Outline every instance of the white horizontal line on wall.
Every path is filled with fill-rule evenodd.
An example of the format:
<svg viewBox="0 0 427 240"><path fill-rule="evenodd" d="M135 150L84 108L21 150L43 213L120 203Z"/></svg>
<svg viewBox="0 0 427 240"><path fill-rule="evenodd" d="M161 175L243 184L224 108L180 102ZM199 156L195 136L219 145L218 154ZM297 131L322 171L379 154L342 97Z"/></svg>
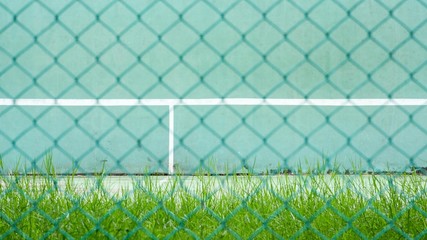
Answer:
<svg viewBox="0 0 427 240"><path fill-rule="evenodd" d="M62 106L66 107L79 106L83 107L92 106L103 106L107 107L122 106L214 106L218 105L243 106L265 105L278 106L363 106L427 106L427 99L410 99L406 98L394 99L270 99L248 98L226 98L222 99L218 98L200 99L20 99L0 98L0 106Z"/></svg>

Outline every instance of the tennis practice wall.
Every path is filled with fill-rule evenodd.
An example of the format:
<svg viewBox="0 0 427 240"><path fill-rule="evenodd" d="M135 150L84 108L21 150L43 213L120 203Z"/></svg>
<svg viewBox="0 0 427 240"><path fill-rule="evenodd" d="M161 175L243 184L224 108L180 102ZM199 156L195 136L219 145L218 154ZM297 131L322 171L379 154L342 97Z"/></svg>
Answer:
<svg viewBox="0 0 427 240"><path fill-rule="evenodd" d="M108 172L121 173L164 172L180 171L192 173L202 167L210 171L243 171L247 168L259 172L313 167L325 161L329 167L355 168L378 171L393 170L400 171L427 166L427 3L423 1L257 1L39 1L4 1L0 3L0 152L6 169L11 170L19 162L27 167L41 167L46 153L51 153L59 172L68 173L76 166L80 172L98 172L104 164Z"/></svg>

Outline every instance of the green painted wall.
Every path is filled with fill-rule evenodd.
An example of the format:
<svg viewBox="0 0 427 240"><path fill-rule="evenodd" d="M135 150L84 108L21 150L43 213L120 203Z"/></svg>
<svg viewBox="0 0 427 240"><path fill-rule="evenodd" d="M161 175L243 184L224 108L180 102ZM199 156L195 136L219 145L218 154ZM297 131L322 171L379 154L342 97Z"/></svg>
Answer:
<svg viewBox="0 0 427 240"><path fill-rule="evenodd" d="M0 3L0 98L64 98L71 99L94 98L141 98L145 99L172 98L408 98L427 99L427 5L425 1L268 1L55 1L8 1ZM243 159L260 171L284 166L295 168L300 162L304 168L325 157L347 167L360 162L362 167L380 170L427 166L427 106L409 107L226 107L176 107L175 113L175 157L177 170L192 171L203 161L221 171L227 168L240 168ZM85 171L93 172L100 168L103 159L112 172L167 171L168 147L168 107L22 107L0 106L0 153L9 169L19 161L39 161L48 150L53 153L56 166L66 173L76 163Z"/></svg>

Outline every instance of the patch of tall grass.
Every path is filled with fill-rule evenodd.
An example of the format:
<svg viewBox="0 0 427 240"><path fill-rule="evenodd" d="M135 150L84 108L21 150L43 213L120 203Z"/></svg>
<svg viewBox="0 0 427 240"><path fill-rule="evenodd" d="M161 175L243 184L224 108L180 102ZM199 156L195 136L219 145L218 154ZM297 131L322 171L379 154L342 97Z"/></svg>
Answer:
<svg viewBox="0 0 427 240"><path fill-rule="evenodd" d="M117 192L111 192L104 186L105 176L101 175L83 185L77 185L73 173L69 176L57 176L49 158L45 163L45 173L4 174L0 176L0 239L72 239L77 238L100 239L110 238L127 239L165 238L180 239L196 238L205 239L228 239L243 238L270 239L274 238L315 239L395 239L408 238L423 239L427 238L427 195L426 177L414 174L392 175L359 175L319 174L260 176L196 176L192 177L178 176L164 177L161 182L150 176L132 177L133 183L131 188L124 188Z"/></svg>

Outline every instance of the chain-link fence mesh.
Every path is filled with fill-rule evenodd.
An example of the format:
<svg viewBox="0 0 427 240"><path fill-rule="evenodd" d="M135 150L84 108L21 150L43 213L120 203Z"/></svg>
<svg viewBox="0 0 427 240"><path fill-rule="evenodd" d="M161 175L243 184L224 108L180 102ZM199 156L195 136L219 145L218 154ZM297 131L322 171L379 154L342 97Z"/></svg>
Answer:
<svg viewBox="0 0 427 240"><path fill-rule="evenodd" d="M427 166L427 3L423 0L299 1L266 0L212 1L76 1L0 1L0 146L2 178L1 186L0 238L11 238L169 238L411 238L424 239L427 235L427 213L423 173ZM39 194L25 191L43 181L35 177L32 182L23 176L12 181L11 175L52 172L51 167L66 180L73 174L99 175L125 175L144 191L116 198L101 198L111 190L90 188L85 198L75 197L85 191L78 187L75 194L51 195L58 191L57 178ZM44 206L56 196L66 209L50 212ZM357 223L374 221L379 224L380 230L368 233ZM95 198L106 205L105 212L87 208ZM388 199L401 200L399 207L388 216ZM46 231L37 235L31 225L46 221ZM73 218L77 219L84 234L78 235L71 227ZM141 205L127 205L136 194L147 202ZM186 179L177 181L155 175L189 175ZM359 173L363 180L342 176L336 179L335 174ZM407 173L419 174L412 178L420 182L412 185L405 182ZM202 178L201 185L188 183L207 173L218 177ZM401 223L402 219L422 228L406 229ZM151 181L140 183L137 175L151 175ZM235 174L232 184L219 175ZM110 185L119 184L122 178L107 178ZM332 190L324 195L316 193L315 188ZM394 173L385 179L370 174ZM252 176L252 180L240 179L245 174ZM327 222L328 215L339 222ZM276 227L281 225L287 228L287 233ZM192 224L205 230L193 230ZM182 202L189 202L186 212ZM156 215L158 221L150 226Z"/></svg>

